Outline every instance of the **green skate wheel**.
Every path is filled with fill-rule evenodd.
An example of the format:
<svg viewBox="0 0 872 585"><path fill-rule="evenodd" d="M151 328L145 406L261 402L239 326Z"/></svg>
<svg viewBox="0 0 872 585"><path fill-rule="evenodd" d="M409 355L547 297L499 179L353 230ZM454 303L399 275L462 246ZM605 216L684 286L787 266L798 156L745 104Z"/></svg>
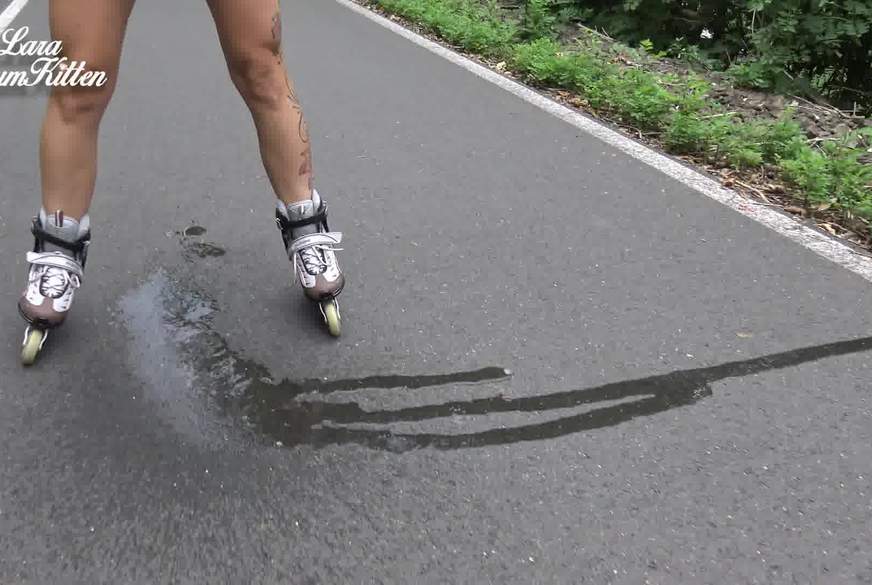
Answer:
<svg viewBox="0 0 872 585"><path fill-rule="evenodd" d="M27 330L21 352L21 360L23 365L29 366L34 364L43 345L46 333L41 330L32 328Z"/></svg>
<svg viewBox="0 0 872 585"><path fill-rule="evenodd" d="M339 337L341 334L341 318L339 312L338 305L334 298L322 303L322 312L330 334L335 337Z"/></svg>

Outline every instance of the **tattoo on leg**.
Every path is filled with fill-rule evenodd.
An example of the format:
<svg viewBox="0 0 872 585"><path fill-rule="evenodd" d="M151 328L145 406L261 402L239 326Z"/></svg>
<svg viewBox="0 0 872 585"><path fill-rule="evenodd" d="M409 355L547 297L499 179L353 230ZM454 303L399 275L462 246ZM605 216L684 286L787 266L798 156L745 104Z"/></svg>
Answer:
<svg viewBox="0 0 872 585"><path fill-rule="evenodd" d="M300 103L296 95L289 85L288 89L290 93L288 94L288 98L292 108L297 111L301 111Z"/></svg>
<svg viewBox="0 0 872 585"><path fill-rule="evenodd" d="M274 43L274 53L281 60L282 28L282 23L279 3L277 2L276 11L272 18L272 36Z"/></svg>
<svg viewBox="0 0 872 585"><path fill-rule="evenodd" d="M280 13L277 12L272 18L272 24L273 22L272 31L272 37L274 41L280 42L282 35L282 25Z"/></svg>
<svg viewBox="0 0 872 585"><path fill-rule="evenodd" d="M305 147L301 154L302 161L298 171L299 176L308 176L308 184L310 191L313 187L314 179L310 141L310 137L307 124L303 115L299 99L290 80L290 78L285 71L285 78L289 102L298 117L298 133L300 141ZM278 12L273 19L273 39L281 38L281 22ZM281 63L281 57L279 54L279 59Z"/></svg>
<svg viewBox="0 0 872 585"><path fill-rule="evenodd" d="M313 168L312 164L311 147L307 145L302 154L303 160L298 173L299 176L308 176L308 186L311 191L313 184Z"/></svg>
<svg viewBox="0 0 872 585"><path fill-rule="evenodd" d="M288 98L290 102L292 107L299 112L301 109L299 100L287 74L285 71L286 80L286 84L288 92Z"/></svg>
<svg viewBox="0 0 872 585"><path fill-rule="evenodd" d="M308 126L304 119L302 115L300 117L298 128L300 140L305 144L308 144L310 140L309 135Z"/></svg>
<svg viewBox="0 0 872 585"><path fill-rule="evenodd" d="M298 172L299 176L303 176L311 173L312 168L311 159L311 147L306 147L302 154L303 160L300 167Z"/></svg>
<svg viewBox="0 0 872 585"><path fill-rule="evenodd" d="M305 147L302 153L303 160L299 170L299 175L302 176L308 175L310 187L311 189L313 170L311 148L309 134L307 125L302 115L300 115L299 130L299 136L301 141Z"/></svg>

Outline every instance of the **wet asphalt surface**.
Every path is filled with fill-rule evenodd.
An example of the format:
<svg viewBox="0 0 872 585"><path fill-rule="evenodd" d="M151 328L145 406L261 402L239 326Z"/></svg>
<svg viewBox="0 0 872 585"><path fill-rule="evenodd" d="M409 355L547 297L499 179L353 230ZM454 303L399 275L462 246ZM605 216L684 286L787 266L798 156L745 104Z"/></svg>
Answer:
<svg viewBox="0 0 872 585"><path fill-rule="evenodd" d="M104 122L93 242L86 279L69 324L53 335L38 365L27 371L17 364L22 325L14 305L25 275L28 223L38 201L37 135L45 98L6 91L0 95L0 233L3 311L0 326L0 584L389 583L872 583L872 403L869 384L872 332L868 283L331 2L285 4L286 54L312 125L319 189L331 203L333 227L345 232L344 337L330 340L314 308L292 287L248 113L228 81L205 4L149 0L134 10L118 92ZM16 22L33 26L32 38L47 38L44 3L33 2Z"/></svg>

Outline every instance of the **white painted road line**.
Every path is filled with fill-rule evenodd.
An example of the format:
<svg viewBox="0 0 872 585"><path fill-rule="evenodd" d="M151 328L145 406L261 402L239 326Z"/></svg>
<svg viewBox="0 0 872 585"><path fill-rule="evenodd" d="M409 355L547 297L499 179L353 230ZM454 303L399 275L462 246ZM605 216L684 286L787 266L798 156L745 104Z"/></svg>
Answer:
<svg viewBox="0 0 872 585"><path fill-rule="evenodd" d="M858 252L847 245L798 222L771 208L743 197L737 193L724 187L713 179L619 133L596 121L591 119L485 67L456 52L426 38L350 0L334 0L340 4L391 31L517 96L523 100L555 116L697 191L760 223L872 282L872 258Z"/></svg>
<svg viewBox="0 0 872 585"><path fill-rule="evenodd" d="M1 32L10 26L14 20L26 5L29 0L13 0L1 14L0 12L0 32Z"/></svg>

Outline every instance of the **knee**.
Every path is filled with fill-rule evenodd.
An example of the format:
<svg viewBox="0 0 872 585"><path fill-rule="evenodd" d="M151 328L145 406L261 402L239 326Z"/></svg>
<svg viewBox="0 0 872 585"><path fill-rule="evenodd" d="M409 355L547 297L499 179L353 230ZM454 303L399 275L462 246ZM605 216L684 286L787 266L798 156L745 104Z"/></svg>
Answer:
<svg viewBox="0 0 872 585"><path fill-rule="evenodd" d="M284 106L288 98L288 86L283 65L274 53L270 51L260 51L260 52L242 56L232 59L228 64L231 77L237 89L250 108L259 109L275 109Z"/></svg>
<svg viewBox="0 0 872 585"><path fill-rule="evenodd" d="M58 111L62 120L67 123L96 122L100 119L108 106L112 96L112 88L108 85L98 88L86 88L82 87L70 88L63 88L52 93L51 99Z"/></svg>

